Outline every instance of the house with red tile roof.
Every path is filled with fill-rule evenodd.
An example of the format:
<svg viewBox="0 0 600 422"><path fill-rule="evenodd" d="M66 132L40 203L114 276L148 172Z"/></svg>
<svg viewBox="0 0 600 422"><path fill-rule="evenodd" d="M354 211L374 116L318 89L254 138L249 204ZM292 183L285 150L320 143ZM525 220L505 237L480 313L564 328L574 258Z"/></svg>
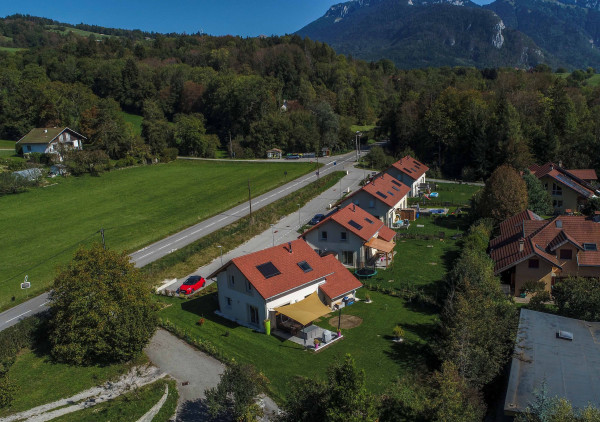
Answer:
<svg viewBox="0 0 600 422"><path fill-rule="evenodd" d="M414 197L419 195L419 185L426 182L426 173L429 169L428 167L410 156L406 156L401 159L390 166L385 172L402 183L410 187L409 197Z"/></svg>
<svg viewBox="0 0 600 422"><path fill-rule="evenodd" d="M316 225L304 232L301 236L312 248L319 253L333 254L345 266L360 268L372 261L381 257L385 259L386 265L393 259L396 232L388 227L382 222L355 204L351 203L333 213Z"/></svg>
<svg viewBox="0 0 600 422"><path fill-rule="evenodd" d="M579 211L584 205L587 200L600 194L591 183L596 177L594 169L571 170L567 170L562 167L561 162L557 165L551 162L549 162L541 166L537 165L530 166L529 169L542 183L544 187L551 195L555 214L563 214L568 210L575 212Z"/></svg>
<svg viewBox="0 0 600 422"><path fill-rule="evenodd" d="M362 285L334 256L329 255L321 257L302 238L294 241L232 259L207 278L217 278L219 307L220 314L226 318L259 331L264 331L263 321L269 319L274 330L281 321L275 308L300 302L316 292L323 306L331 308L340 303L344 297L354 297L355 293Z"/></svg>
<svg viewBox="0 0 600 422"><path fill-rule="evenodd" d="M363 187L348 196L341 202L341 206L345 207L349 204L354 204L362 208L370 214L385 223L388 227L392 227L393 223L399 218L399 210L407 207L407 198L411 188L386 173L380 173Z"/></svg>
<svg viewBox="0 0 600 422"><path fill-rule="evenodd" d="M490 242L490 255L495 264L494 268L495 274L500 275L503 283L510 285L511 292L516 295L520 294L524 283L531 281L540 281L544 283L546 290L550 291L553 285L562 279L570 276L593 277L600 277L600 219L581 216L562 215L545 220L530 211L526 210L502 222L500 226L500 235Z"/></svg>

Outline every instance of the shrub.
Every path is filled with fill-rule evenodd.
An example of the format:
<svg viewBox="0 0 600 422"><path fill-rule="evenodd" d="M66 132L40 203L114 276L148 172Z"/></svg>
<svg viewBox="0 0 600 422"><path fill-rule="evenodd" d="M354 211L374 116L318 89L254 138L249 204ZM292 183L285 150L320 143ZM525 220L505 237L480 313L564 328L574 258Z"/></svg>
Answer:
<svg viewBox="0 0 600 422"><path fill-rule="evenodd" d="M174 161L177 158L178 154L178 149L176 148L165 148L162 153L161 161L166 162Z"/></svg>
<svg viewBox="0 0 600 422"><path fill-rule="evenodd" d="M394 337L396 338L400 338L404 336L404 332L403 328L399 325L396 325L393 330Z"/></svg>

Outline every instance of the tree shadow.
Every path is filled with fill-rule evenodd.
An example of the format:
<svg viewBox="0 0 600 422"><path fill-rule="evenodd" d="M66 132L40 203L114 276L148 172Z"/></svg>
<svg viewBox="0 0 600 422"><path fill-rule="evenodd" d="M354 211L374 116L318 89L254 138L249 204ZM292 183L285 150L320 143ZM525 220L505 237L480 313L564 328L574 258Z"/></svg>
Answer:
<svg viewBox="0 0 600 422"><path fill-rule="evenodd" d="M219 417L215 418L210 415L205 400L201 399L184 402L180 407L177 413L176 422L194 422L198 421L215 422L228 422L233 420L227 417Z"/></svg>
<svg viewBox="0 0 600 422"><path fill-rule="evenodd" d="M198 316L219 324L227 328L233 329L239 326L238 324L225 318L218 316L215 312L218 308L218 296L217 291L191 300L183 300L181 307L182 310L192 313Z"/></svg>
<svg viewBox="0 0 600 422"><path fill-rule="evenodd" d="M402 367L414 371L416 367L420 366L429 370L437 367L439 362L432 349L431 344L435 339L438 333L436 325L432 323L427 324L400 324L406 332L411 332L419 336L424 342L412 341L394 342L390 351L383 352ZM394 336L383 336L387 340L392 341Z"/></svg>

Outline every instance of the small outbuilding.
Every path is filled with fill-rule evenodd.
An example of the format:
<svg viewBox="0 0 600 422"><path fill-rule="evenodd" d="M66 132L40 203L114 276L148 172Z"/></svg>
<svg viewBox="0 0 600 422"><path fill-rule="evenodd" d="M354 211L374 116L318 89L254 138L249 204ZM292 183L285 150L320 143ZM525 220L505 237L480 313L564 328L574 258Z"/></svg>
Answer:
<svg viewBox="0 0 600 422"><path fill-rule="evenodd" d="M283 152L282 150L277 148L272 148L274 149L267 150L266 155L267 153L267 158L277 159L281 159L283 154Z"/></svg>

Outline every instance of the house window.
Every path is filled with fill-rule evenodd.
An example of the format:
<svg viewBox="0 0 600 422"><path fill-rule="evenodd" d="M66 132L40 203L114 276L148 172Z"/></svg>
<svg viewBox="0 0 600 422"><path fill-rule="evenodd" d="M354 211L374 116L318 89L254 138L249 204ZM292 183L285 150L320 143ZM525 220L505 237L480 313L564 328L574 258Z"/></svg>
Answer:
<svg viewBox="0 0 600 422"><path fill-rule="evenodd" d="M32 150L31 145L27 145L27 151L30 152Z"/></svg>
<svg viewBox="0 0 600 422"><path fill-rule="evenodd" d="M253 306L249 305L249 314L250 318L249 319L252 324L258 324L259 319L258 314L258 308L257 308Z"/></svg>
<svg viewBox="0 0 600 422"><path fill-rule="evenodd" d="M373 200L370 200L369 203L369 208L374 208L375 206L375 204Z"/></svg>
<svg viewBox="0 0 600 422"><path fill-rule="evenodd" d="M353 251L342 251L342 263L345 265L351 266L354 265L354 255Z"/></svg>
<svg viewBox="0 0 600 422"><path fill-rule="evenodd" d="M555 183L553 183L552 194L552 195L557 196L562 196L562 187L558 185Z"/></svg>
<svg viewBox="0 0 600 422"><path fill-rule="evenodd" d="M327 231L321 231L321 240L326 241L327 241L328 236Z"/></svg>
<svg viewBox="0 0 600 422"><path fill-rule="evenodd" d="M531 268L539 268L539 259L529 259L528 263L528 267Z"/></svg>
<svg viewBox="0 0 600 422"><path fill-rule="evenodd" d="M246 291L248 292L252 292L252 285L247 279L246 281Z"/></svg>
<svg viewBox="0 0 600 422"><path fill-rule="evenodd" d="M233 274L230 278L230 287L234 287L235 285L235 280Z"/></svg>
<svg viewBox="0 0 600 422"><path fill-rule="evenodd" d="M572 250L570 249L561 249L560 252L560 259L571 260L572 258Z"/></svg>
<svg viewBox="0 0 600 422"><path fill-rule="evenodd" d="M352 202L357 206L359 206L359 200L356 199Z"/></svg>
<svg viewBox="0 0 600 422"><path fill-rule="evenodd" d="M557 208L561 208L563 205L563 201L561 200L553 200L553 207Z"/></svg>
<svg viewBox="0 0 600 422"><path fill-rule="evenodd" d="M226 305L227 307L231 307L232 305L232 299L230 297L226 297Z"/></svg>
<svg viewBox="0 0 600 422"><path fill-rule="evenodd" d="M347 239L347 232L340 232L340 240L342 241L346 241Z"/></svg>

